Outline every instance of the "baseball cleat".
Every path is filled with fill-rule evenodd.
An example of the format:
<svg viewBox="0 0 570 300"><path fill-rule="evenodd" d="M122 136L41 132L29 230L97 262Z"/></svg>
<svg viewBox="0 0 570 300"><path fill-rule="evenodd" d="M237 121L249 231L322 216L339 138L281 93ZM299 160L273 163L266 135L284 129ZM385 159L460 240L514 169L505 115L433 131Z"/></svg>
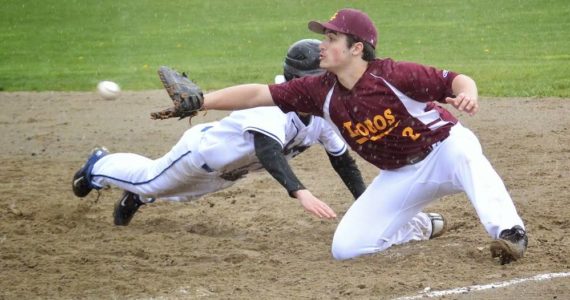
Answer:
<svg viewBox="0 0 570 300"><path fill-rule="evenodd" d="M114 218L114 224L118 226L127 226L130 222L134 215L136 213L140 206L145 205L140 199L139 195L133 193L128 191L125 191L120 199L115 205L113 214Z"/></svg>
<svg viewBox="0 0 570 300"><path fill-rule="evenodd" d="M442 235L446 232L447 228L447 223L445 219L441 214L437 213L427 213L427 214L431 221L432 227L432 231L429 239L433 239L438 237Z"/></svg>
<svg viewBox="0 0 570 300"><path fill-rule="evenodd" d="M94 187L91 183L91 172L95 163L100 159L108 154L110 152L104 147L97 147L92 150L87 160L83 166L76 172L73 178L72 185L73 190L74 194L78 197L84 197L88 195Z"/></svg>
<svg viewBox="0 0 570 300"><path fill-rule="evenodd" d="M492 241L490 248L491 254L493 258L499 257L501 265L507 264L513 261L515 261L523 257L528 245L528 238L524 229L523 230L521 226L517 225L510 229L502 230L499 236L499 239Z"/></svg>

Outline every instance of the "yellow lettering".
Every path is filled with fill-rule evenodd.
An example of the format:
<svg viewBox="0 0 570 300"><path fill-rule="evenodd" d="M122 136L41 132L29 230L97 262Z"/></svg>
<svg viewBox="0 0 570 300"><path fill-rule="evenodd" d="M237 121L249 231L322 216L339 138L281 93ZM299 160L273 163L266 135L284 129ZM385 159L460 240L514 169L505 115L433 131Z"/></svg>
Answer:
<svg viewBox="0 0 570 300"><path fill-rule="evenodd" d="M402 132L402 136L406 137L410 137L411 139L415 141L416 140L422 135L418 133L414 133L413 129L410 127L405 127Z"/></svg>
<svg viewBox="0 0 570 300"><path fill-rule="evenodd" d="M362 123L358 123L357 125L356 123L356 129L360 135L365 136L369 135L369 131L368 130Z"/></svg>
<svg viewBox="0 0 570 300"><path fill-rule="evenodd" d="M377 130L372 123L372 121L368 119L364 121L364 123L367 127L371 133L376 133L377 131Z"/></svg>
<svg viewBox="0 0 570 300"><path fill-rule="evenodd" d="M331 17L329 20L330 21L334 20L337 16L338 14L338 12L337 12L332 16Z"/></svg>
<svg viewBox="0 0 570 300"><path fill-rule="evenodd" d="M386 109L384 112L384 116L388 122L389 125L391 125L395 122L395 118L392 113L391 110L392 109Z"/></svg>
<svg viewBox="0 0 570 300"><path fill-rule="evenodd" d="M383 138L392 132L399 125L400 121L396 122L396 118L392 113L391 109L386 109L382 115L377 115L371 120L367 119L360 123L360 122L355 125L350 121L344 122L342 127L347 131L351 138L355 139L357 144L362 144L370 140L375 141ZM403 130L402 135L414 139L420 138L420 134L415 134L412 129L409 127Z"/></svg>
<svg viewBox="0 0 570 300"><path fill-rule="evenodd" d="M344 128L349 132L351 138L356 137L358 134L353 131L352 128L352 122L348 121L348 122L343 123Z"/></svg>
<svg viewBox="0 0 570 300"><path fill-rule="evenodd" d="M371 137L371 140L374 141L378 140L386 136L387 135L395 128L399 125L399 120L395 125L391 127L387 130L378 135Z"/></svg>
<svg viewBox="0 0 570 300"><path fill-rule="evenodd" d="M379 130L384 130L386 127L387 126L386 119L380 115L376 115L373 120L374 122L375 127Z"/></svg>

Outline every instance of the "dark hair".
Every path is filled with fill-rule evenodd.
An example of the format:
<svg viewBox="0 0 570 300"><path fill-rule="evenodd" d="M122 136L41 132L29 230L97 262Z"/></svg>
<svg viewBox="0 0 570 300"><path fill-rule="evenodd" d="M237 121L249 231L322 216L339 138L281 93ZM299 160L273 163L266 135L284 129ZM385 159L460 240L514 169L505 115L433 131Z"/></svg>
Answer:
<svg viewBox="0 0 570 300"><path fill-rule="evenodd" d="M360 42L364 44L362 59L369 62L370 61L374 60L376 58L375 49L370 43L363 41L352 35L347 35L347 45L350 49L355 43Z"/></svg>

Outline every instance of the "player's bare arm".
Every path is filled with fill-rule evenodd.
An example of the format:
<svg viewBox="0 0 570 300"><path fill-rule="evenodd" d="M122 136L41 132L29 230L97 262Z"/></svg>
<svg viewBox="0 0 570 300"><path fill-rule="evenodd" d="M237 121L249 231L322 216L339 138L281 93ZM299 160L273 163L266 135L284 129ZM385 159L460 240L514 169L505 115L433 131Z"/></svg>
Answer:
<svg viewBox="0 0 570 300"><path fill-rule="evenodd" d="M473 115L477 112L479 107L478 102L478 93L476 84L474 80L469 77L465 75L460 74L453 79L452 85L452 89L455 97L447 97L446 102L452 105L460 111L464 111L472 115Z"/></svg>
<svg viewBox="0 0 570 300"><path fill-rule="evenodd" d="M229 110L235 110L251 108L261 106L271 106L275 105L267 85L261 84L246 84L229 87L209 93L204 96L204 102L203 109Z"/></svg>

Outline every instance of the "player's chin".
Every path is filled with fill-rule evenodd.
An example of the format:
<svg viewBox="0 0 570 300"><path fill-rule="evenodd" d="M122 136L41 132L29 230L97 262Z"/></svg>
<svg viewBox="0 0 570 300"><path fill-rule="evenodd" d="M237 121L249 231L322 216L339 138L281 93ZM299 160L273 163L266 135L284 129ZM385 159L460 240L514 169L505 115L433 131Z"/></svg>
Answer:
<svg viewBox="0 0 570 300"><path fill-rule="evenodd" d="M325 69L326 70L331 67L331 65L326 58L321 58L319 66L321 69Z"/></svg>

